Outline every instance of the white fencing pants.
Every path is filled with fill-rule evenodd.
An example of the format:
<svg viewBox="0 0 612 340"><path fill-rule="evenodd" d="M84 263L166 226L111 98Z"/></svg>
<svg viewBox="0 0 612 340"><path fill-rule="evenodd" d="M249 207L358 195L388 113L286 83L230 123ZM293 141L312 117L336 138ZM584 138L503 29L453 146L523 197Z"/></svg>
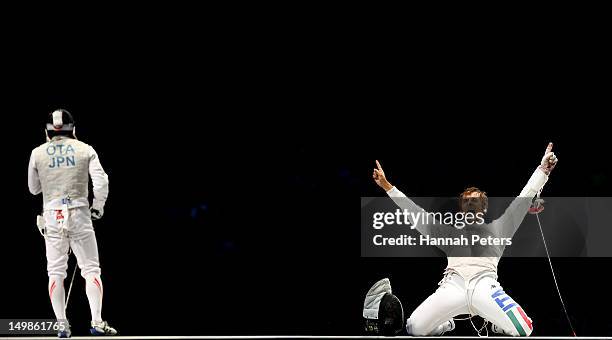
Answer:
<svg viewBox="0 0 612 340"><path fill-rule="evenodd" d="M49 277L49 294L55 314L58 319L65 319L65 313L63 281L67 277L68 260L70 247L77 258L77 263L86 282L86 291L90 306L93 321L101 321L102 296L103 292L102 283L100 276L101 272L99 264L98 249L89 207L84 206L67 210L49 210L44 212L46 235L45 239L47 263L47 269Z"/></svg>
<svg viewBox="0 0 612 340"><path fill-rule="evenodd" d="M406 325L408 334L417 336L430 335L439 335L442 331L441 325L454 317L464 314L477 315L493 323L507 335L518 336L527 336L531 334L533 329L532 321L512 298L506 294L501 286L493 276L481 276L466 282L460 275L451 272L444 277L435 293L430 296L416 308L407 321Z"/></svg>

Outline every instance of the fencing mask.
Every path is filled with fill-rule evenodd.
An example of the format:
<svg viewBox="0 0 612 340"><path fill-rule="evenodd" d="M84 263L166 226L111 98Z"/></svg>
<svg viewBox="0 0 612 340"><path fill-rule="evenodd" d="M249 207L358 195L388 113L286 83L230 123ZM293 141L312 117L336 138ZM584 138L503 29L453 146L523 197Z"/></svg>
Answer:
<svg viewBox="0 0 612 340"><path fill-rule="evenodd" d="M396 296L392 294L391 287L389 279L385 278L377 282L371 287L366 296L364 303L363 316L365 319L365 329L367 333L390 336L395 335L402 331L404 327L404 315L402 306L400 301Z"/></svg>
<svg viewBox="0 0 612 340"><path fill-rule="evenodd" d="M67 110L62 109L58 109L49 114L47 121L46 128L47 137L51 139L56 136L60 135L75 138L74 131L75 125L73 117Z"/></svg>

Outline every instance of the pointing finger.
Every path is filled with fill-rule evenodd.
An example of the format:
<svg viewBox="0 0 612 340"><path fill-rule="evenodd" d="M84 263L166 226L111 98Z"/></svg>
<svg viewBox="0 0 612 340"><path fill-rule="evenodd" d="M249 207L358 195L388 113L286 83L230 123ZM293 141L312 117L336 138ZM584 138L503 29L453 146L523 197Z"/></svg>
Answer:
<svg viewBox="0 0 612 340"><path fill-rule="evenodd" d="M550 141L547 147L545 152L546 154L552 151L553 145L552 141L551 143Z"/></svg>

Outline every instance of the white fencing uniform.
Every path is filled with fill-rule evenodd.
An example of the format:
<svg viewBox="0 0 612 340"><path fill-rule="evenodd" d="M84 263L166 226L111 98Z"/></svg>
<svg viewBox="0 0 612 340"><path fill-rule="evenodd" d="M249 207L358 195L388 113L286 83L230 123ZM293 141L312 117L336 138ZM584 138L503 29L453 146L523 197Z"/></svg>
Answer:
<svg viewBox="0 0 612 340"><path fill-rule="evenodd" d="M108 178L101 165L97 155L92 147L75 139L59 136L34 149L31 155L28 173L28 183L31 194L37 195L42 192L45 226L45 239L47 263L47 269L49 277L49 294L57 319L65 319L65 310L63 281L67 275L69 247L74 251L81 274L86 281L86 291L94 321L102 321L101 315L102 295L103 291L100 270L97 244L92 222L88 198L88 185L90 176L93 183L94 200L91 208L102 211L108 195Z"/></svg>
<svg viewBox="0 0 612 340"><path fill-rule="evenodd" d="M46 228L46 241L47 269L49 275L56 275L65 278L66 276L68 257L68 248L71 248L77 259L79 268L81 269L81 274L84 278L90 274L100 274L97 244L90 213L89 207L79 207L75 208L69 208L68 221L64 221L63 224L58 220L58 214L63 214L62 210L48 210L44 212L44 216ZM68 230L62 230L64 226L68 226Z"/></svg>
<svg viewBox="0 0 612 340"><path fill-rule="evenodd" d="M406 327L409 334L414 335L439 335L442 329L441 325L456 316L464 314L478 315L491 322L506 334L517 336L530 335L533 329L532 321L518 304L504 292L502 287L497 281L497 267L500 257L448 257L448 265L445 271L445 275L436 291L417 307L408 319ZM486 226L494 230L498 225L512 225L515 231L521 223L529 208L531 202L527 198L532 198L539 192L547 181L548 177L539 167L533 174L527 184L518 196L523 199L515 199L511 205L501 217ZM414 213L425 211L409 199L394 186L387 193L399 207ZM422 233L427 233L427 226L415 222L415 228Z"/></svg>

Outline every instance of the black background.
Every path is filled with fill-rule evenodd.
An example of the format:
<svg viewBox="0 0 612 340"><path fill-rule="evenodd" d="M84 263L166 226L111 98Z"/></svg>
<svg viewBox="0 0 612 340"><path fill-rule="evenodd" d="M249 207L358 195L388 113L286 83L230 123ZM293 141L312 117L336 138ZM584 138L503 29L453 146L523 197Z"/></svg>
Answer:
<svg viewBox="0 0 612 340"><path fill-rule="evenodd" d="M603 79L609 79L609 69L598 44L570 36L523 40L509 33L487 36L445 31L425 37L421 31L392 35L346 29L320 32L306 29L284 34L281 26L261 31L215 29L198 34L142 28L111 40L101 31L74 44L54 35L21 40L20 45L34 44L36 52L13 56L5 99L5 203L2 247L4 296L0 318L50 317L43 243L33 222L42 202L27 191L26 172L30 150L44 141L44 121L50 110L60 107L70 110L77 120L77 137L95 147L110 178L110 194L104 218L96 224L105 293L103 316L124 335L217 334L361 334L362 297L373 282L388 276L408 313L435 290L446 263L440 259L360 259L358 197L383 195L370 178L375 158L381 161L390 180L409 196L452 196L475 184L494 196L516 196L539 162L548 141L553 141L560 162L546 186L544 196L610 196L610 170L607 160L608 128L601 113L609 111ZM612 302L604 276L611 260L594 258L566 259L552 259L572 320L579 335L612 335L606 307ZM535 335L570 335L545 259L507 259L502 259L499 268L500 282L534 320ZM76 281L68 312L75 334L85 333L90 315L81 279ZM460 322L457 334L474 334L467 322ZM564 232L544 225L548 233Z"/></svg>

